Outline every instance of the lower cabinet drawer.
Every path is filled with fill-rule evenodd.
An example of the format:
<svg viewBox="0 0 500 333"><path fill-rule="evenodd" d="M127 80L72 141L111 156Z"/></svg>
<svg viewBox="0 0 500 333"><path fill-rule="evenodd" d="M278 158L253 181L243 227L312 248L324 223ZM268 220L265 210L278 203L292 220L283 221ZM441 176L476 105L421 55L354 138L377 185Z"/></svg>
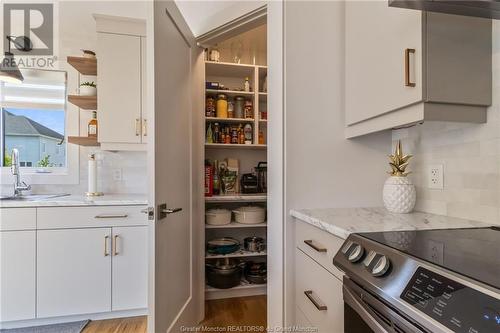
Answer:
<svg viewBox="0 0 500 333"><path fill-rule="evenodd" d="M296 221L295 226L296 245L305 253L316 261L326 269L340 279L343 279L343 273L333 265L333 258L340 249L345 240L331 234L304 222Z"/></svg>
<svg viewBox="0 0 500 333"><path fill-rule="evenodd" d="M37 225L38 229L51 229L74 228L103 227L122 226L130 226L147 225L147 215L141 212L147 206L94 206L90 207L45 207L37 209Z"/></svg>
<svg viewBox="0 0 500 333"><path fill-rule="evenodd" d="M311 323L305 316L301 309L297 306L296 305L295 312L295 325L300 329L307 329L305 328L317 329ZM313 331L315 330L310 330Z"/></svg>
<svg viewBox="0 0 500 333"><path fill-rule="evenodd" d="M343 317L343 311L342 282L305 254L300 249L296 249L296 301L299 308L310 322L312 326L317 328L319 333L340 333L344 332Z"/></svg>

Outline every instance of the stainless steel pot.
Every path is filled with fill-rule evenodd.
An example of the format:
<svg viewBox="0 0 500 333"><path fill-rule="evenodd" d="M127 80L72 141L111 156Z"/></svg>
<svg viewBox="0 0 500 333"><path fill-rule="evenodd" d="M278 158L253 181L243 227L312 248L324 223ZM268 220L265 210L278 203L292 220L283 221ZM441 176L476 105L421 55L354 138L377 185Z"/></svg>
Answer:
<svg viewBox="0 0 500 333"><path fill-rule="evenodd" d="M216 264L206 263L206 272L207 284L215 288L222 289L227 289L232 288L239 285L243 274L244 262L240 262L234 259L226 258L223 260L219 260L214 263Z"/></svg>
<svg viewBox="0 0 500 333"><path fill-rule="evenodd" d="M265 240L261 237L248 237L244 239L244 249L251 252L261 252L265 250L266 249L266 245Z"/></svg>

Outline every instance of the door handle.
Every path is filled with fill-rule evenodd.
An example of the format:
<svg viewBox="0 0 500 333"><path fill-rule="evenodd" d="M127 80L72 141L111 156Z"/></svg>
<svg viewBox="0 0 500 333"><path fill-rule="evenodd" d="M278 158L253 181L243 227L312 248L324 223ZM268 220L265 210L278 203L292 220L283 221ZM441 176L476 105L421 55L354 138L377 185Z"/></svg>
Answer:
<svg viewBox="0 0 500 333"><path fill-rule="evenodd" d="M109 237L107 234L104 238L104 257L109 256L108 245L108 241Z"/></svg>
<svg viewBox="0 0 500 333"><path fill-rule="evenodd" d="M113 256L115 256L119 254L117 250L117 243L119 236L120 235L114 235L112 251L113 251Z"/></svg>
<svg viewBox="0 0 500 333"><path fill-rule="evenodd" d="M315 245L314 245L312 240L304 240L304 243L315 250L315 251L320 252L327 252L327 250L326 248L322 248L318 247Z"/></svg>
<svg viewBox="0 0 500 333"><path fill-rule="evenodd" d="M415 82L411 82L410 73L410 54L415 54L415 49L407 48L406 48L404 53L405 61L405 70L404 68L405 76L405 86L410 87L415 87L416 85L416 83Z"/></svg>
<svg viewBox="0 0 500 333"><path fill-rule="evenodd" d="M167 205L165 204L160 204L158 207L158 219L160 220L167 217L168 214L171 214L176 213L182 211L182 208L167 208Z"/></svg>
<svg viewBox="0 0 500 333"><path fill-rule="evenodd" d="M323 304L320 304L313 296L313 291L311 290L306 290L308 291L304 291L304 293L311 302L319 311L325 311L327 310L327 306Z"/></svg>

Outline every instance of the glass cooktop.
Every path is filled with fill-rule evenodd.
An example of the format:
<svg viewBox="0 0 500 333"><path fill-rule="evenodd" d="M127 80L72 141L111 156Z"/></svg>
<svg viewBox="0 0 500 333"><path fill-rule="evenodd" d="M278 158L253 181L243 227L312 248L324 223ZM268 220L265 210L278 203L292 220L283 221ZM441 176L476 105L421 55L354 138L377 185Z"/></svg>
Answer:
<svg viewBox="0 0 500 333"><path fill-rule="evenodd" d="M452 229L436 230L400 231L365 233L360 233L361 236L401 251L405 253L440 266L494 287L500 289L500 227L488 227L486 228Z"/></svg>

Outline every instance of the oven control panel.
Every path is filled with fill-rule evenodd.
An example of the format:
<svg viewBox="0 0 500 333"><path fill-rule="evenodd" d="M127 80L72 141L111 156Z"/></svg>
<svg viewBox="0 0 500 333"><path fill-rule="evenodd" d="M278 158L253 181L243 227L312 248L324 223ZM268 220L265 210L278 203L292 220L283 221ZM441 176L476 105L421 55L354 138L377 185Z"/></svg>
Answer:
<svg viewBox="0 0 500 333"><path fill-rule="evenodd" d="M463 285L457 282L421 267L419 267L400 296L403 300L455 332L472 333L500 332L500 300Z"/></svg>

